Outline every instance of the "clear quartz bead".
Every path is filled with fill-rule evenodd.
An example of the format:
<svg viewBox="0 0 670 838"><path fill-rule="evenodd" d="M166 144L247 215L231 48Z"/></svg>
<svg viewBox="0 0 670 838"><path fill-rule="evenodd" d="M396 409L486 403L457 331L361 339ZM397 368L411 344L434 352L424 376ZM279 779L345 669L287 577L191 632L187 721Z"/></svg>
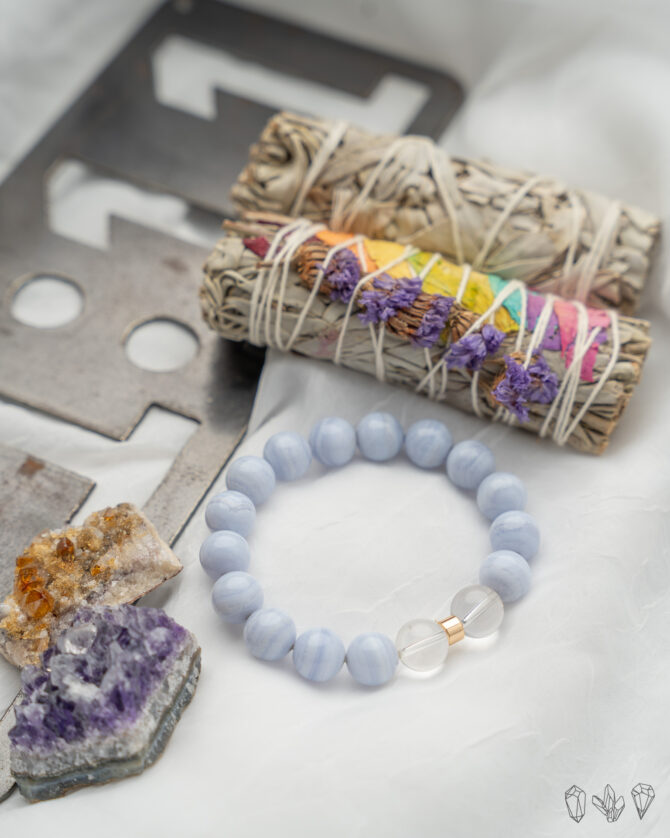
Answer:
<svg viewBox="0 0 670 838"><path fill-rule="evenodd" d="M446 632L436 621L428 619L415 619L406 623L400 628L396 640L396 645L399 657L403 664L416 671L429 671L435 669L443 664L449 651L449 641Z"/></svg>
<svg viewBox="0 0 670 838"><path fill-rule="evenodd" d="M504 614L504 605L499 595L491 588L481 585L473 585L461 589L454 597L451 604L451 613L460 619L464 627L466 636L476 638L482 638L494 633L501 625Z"/></svg>

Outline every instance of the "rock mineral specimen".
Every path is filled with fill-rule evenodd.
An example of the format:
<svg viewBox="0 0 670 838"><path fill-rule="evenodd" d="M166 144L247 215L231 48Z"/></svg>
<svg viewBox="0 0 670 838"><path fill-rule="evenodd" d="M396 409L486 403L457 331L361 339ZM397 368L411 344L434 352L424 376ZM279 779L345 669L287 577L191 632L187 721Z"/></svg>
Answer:
<svg viewBox="0 0 670 838"><path fill-rule="evenodd" d="M16 709L16 725L9 731L11 771L22 794L31 801L53 798L86 785L102 783L139 773L161 754L176 723L194 693L200 669L200 650L194 636L159 609L123 605L115 607L84 607L77 612L71 624L42 655L40 666L28 666L22 671L23 699Z"/></svg>
<svg viewBox="0 0 670 838"><path fill-rule="evenodd" d="M113 605L133 602L179 572L182 566L170 548L160 537L151 522L133 505L125 503L90 514L82 526L44 533L36 537L24 553L17 558L13 592L0 606L0 653L17 666L38 663L40 654L51 644L54 635L70 623L76 610L84 605Z"/></svg>

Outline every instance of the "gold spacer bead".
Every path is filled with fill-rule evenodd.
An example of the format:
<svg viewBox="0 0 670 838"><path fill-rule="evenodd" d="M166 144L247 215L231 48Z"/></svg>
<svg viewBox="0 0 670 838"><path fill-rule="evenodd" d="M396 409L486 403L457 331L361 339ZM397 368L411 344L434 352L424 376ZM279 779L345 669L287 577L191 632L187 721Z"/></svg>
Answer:
<svg viewBox="0 0 670 838"><path fill-rule="evenodd" d="M450 616L443 620L439 620L438 623L444 630L448 637L448 641L450 646L464 639L465 635L464 626L458 617L454 616Z"/></svg>

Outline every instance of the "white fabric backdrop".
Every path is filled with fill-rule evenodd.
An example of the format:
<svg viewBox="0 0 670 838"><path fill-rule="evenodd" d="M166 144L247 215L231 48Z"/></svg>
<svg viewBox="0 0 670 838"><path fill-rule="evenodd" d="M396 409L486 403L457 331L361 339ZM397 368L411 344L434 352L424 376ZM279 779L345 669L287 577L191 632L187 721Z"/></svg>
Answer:
<svg viewBox="0 0 670 838"><path fill-rule="evenodd" d="M544 542L533 568L533 591L509 611L496 642L456 646L442 674L426 680L401 672L393 684L377 692L355 687L344 671L331 685L310 686L293 675L289 663L264 666L246 655L239 630L221 625L209 607L209 585L196 560L206 526L198 513L176 547L186 567L179 577L152 597L201 639L204 666L200 686L161 760L141 777L30 807L16 794L0 808L3 835L25 828L60 834L132 835L337 836L561 836L574 829L595 835L666 835L670 824L669 758L670 634L668 375L670 287L660 258L649 284L641 314L652 319L654 343L644 378L605 457L587 458L320 363L269 354L243 453L260 453L267 437L281 428L307 432L317 418L335 412L354 421L370 409L392 410L404 424L429 415L447 420L457 440L475 436L493 447L500 467L522 475L530 494L529 510L541 521ZM670 197L669 10L662 4L471 3L419 0L409 3L289 1L257 4L324 28L458 72L469 88L469 100L444 137L451 150L557 175L667 215ZM446 614L452 593L474 580L487 546L487 531L472 502L452 491L440 474L420 474L402 460L382 466L361 463L280 489L262 511L252 540L252 570L263 583L267 603L286 608L301 628L326 623L348 639L364 629L394 632L409 617ZM32 0L18 5L2 0L0 165L6 171L114 50L153 3ZM0 404L0 439L99 479L99 503L145 499L188 431L157 416L156 431L126 444L124 470L113 469L115 453L92 436L12 406ZM627 799L618 826L609 825L589 802L608 782ZM587 791L587 815L580 828L568 821L562 794L575 782ZM658 797L640 825L629 792L637 781L652 782ZM0 703L10 699L19 680L4 662L0 667Z"/></svg>

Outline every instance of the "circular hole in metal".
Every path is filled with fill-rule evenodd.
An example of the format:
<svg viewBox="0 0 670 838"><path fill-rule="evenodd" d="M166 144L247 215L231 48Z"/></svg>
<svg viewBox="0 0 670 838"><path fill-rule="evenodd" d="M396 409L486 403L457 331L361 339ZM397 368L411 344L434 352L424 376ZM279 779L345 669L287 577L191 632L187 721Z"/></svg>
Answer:
<svg viewBox="0 0 670 838"><path fill-rule="evenodd" d="M39 275L33 277L20 287L14 296L11 305L12 316L18 321L26 325L38 328L57 328L74 320L83 310L83 294L75 283L62 277L46 275Z"/></svg>
<svg viewBox="0 0 670 838"><path fill-rule="evenodd" d="M134 328L125 341L125 350L128 358L133 364L142 369L154 372L169 372L183 367L195 357L199 348L199 339L191 328L185 324L168 318L159 318L144 323Z"/></svg>

